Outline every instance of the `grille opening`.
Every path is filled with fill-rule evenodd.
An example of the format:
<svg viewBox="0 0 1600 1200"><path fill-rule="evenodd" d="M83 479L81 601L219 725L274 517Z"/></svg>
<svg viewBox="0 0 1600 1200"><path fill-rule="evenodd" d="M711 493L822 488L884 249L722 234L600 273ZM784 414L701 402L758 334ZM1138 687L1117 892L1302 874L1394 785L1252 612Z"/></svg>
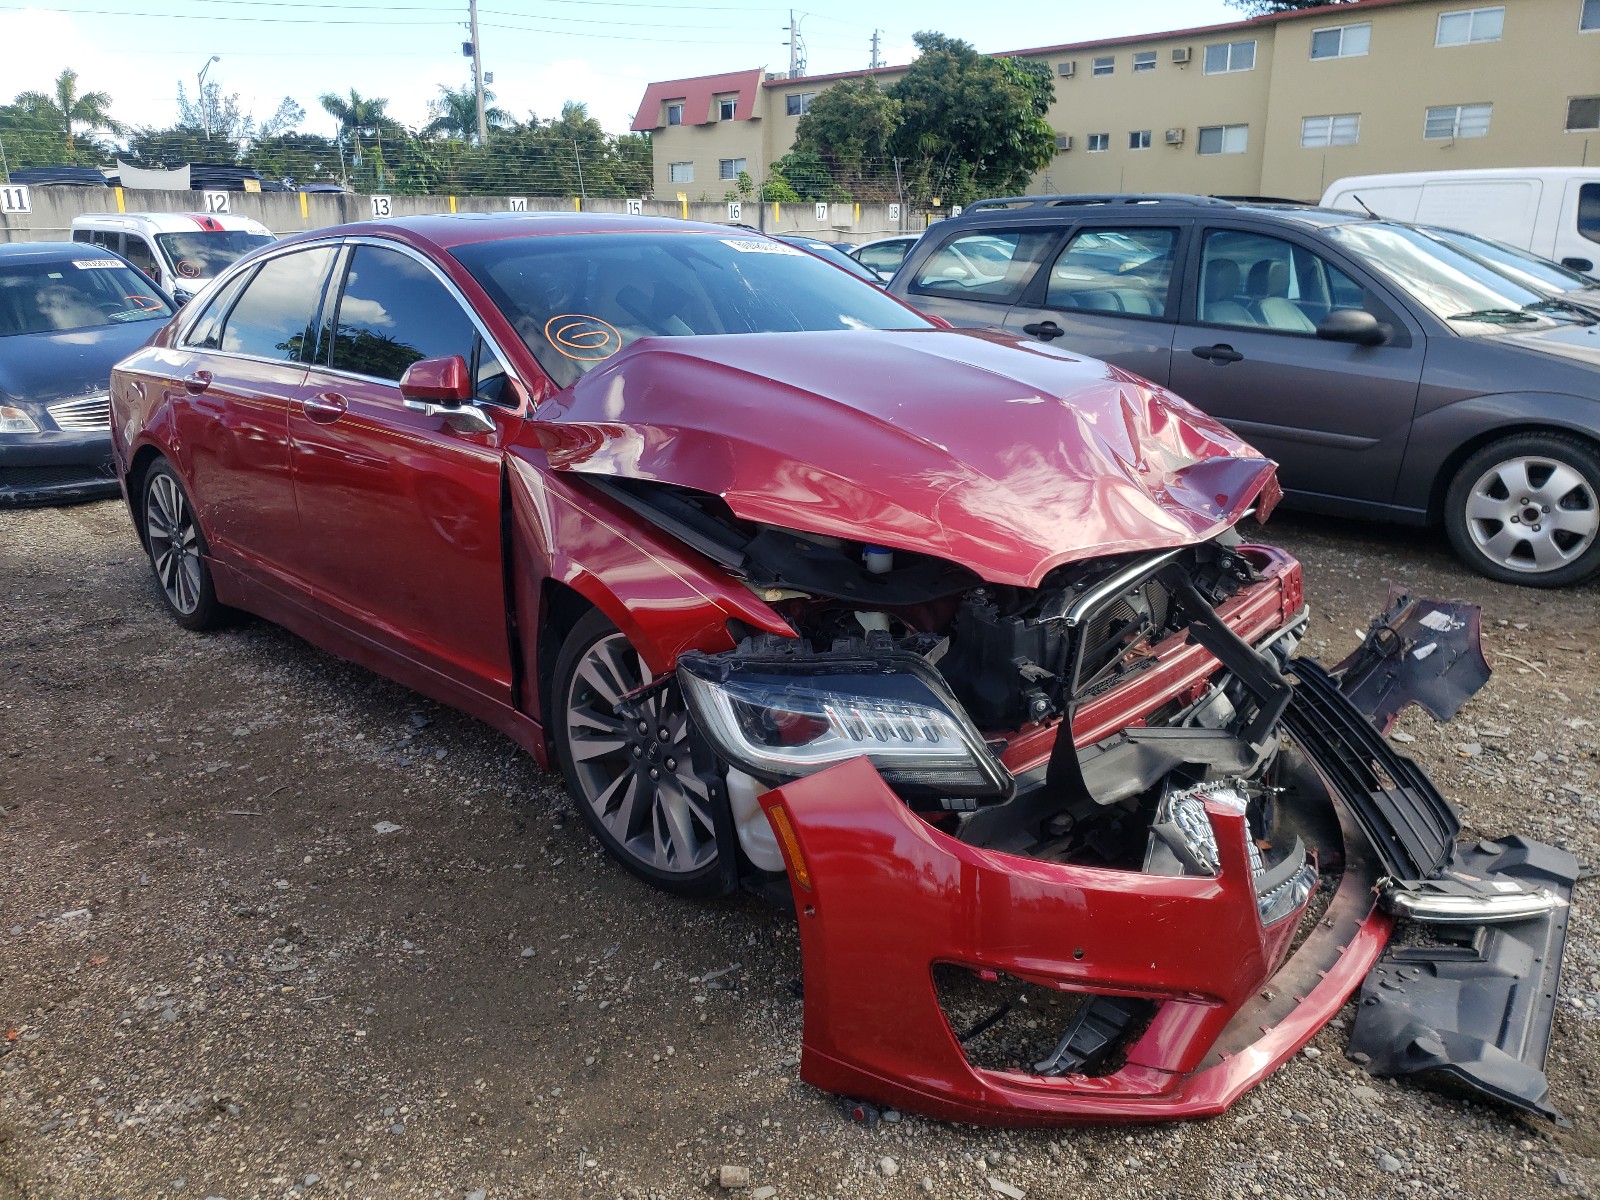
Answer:
<svg viewBox="0 0 1600 1200"><path fill-rule="evenodd" d="M1076 1027L1082 1028L1105 1004L1120 1006L1132 1019L1096 1044L1096 1050L1073 1072L1060 1072L1095 1076L1112 1074L1124 1065L1126 1050L1148 1026L1156 1006L1148 1002L1121 998L1097 998L1085 993L1044 987L999 972L992 981L971 968L942 962L933 966L933 980L940 1009L970 1065L980 1070L1005 1070L1038 1075L1037 1066L1055 1055L1065 1034Z"/></svg>

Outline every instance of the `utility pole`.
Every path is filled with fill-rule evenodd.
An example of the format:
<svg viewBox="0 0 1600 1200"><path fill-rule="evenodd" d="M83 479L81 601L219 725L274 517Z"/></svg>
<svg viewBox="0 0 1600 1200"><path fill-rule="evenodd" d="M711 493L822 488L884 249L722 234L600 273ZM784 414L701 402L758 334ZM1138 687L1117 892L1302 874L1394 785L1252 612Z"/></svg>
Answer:
<svg viewBox="0 0 1600 1200"><path fill-rule="evenodd" d="M796 16L795 10L791 9L788 29L789 37L787 44L790 50L788 78L799 78L804 75L806 67L805 49L799 30L799 20Z"/></svg>
<svg viewBox="0 0 1600 1200"><path fill-rule="evenodd" d="M572 139L572 144L577 167L580 195L582 199L586 200L586 192L582 170L581 157L576 139Z"/></svg>
<svg viewBox="0 0 1600 1200"><path fill-rule="evenodd" d="M883 66L880 56L880 30L874 29L871 41L872 51L870 69L877 69Z"/></svg>
<svg viewBox="0 0 1600 1200"><path fill-rule="evenodd" d="M480 145L487 146L487 133L483 76L479 38L477 0L469 0L470 37L472 49L474 86L476 99L477 123Z"/></svg>

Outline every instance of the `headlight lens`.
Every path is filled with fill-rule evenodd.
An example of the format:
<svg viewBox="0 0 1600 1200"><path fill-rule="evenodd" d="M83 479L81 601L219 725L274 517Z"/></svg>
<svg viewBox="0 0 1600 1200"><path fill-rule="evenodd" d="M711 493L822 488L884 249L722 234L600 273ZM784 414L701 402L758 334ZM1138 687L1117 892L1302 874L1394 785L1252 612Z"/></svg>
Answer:
<svg viewBox="0 0 1600 1200"><path fill-rule="evenodd" d="M24 434L39 433L39 427L24 410L11 406L0 406L0 434Z"/></svg>
<svg viewBox="0 0 1600 1200"><path fill-rule="evenodd" d="M809 774L856 757L868 757L890 785L906 797L989 798L1009 795L1012 781L936 673L918 656L899 652L878 657L816 655L785 661L692 653L681 657L677 674L700 729L728 761L761 779L782 781Z"/></svg>

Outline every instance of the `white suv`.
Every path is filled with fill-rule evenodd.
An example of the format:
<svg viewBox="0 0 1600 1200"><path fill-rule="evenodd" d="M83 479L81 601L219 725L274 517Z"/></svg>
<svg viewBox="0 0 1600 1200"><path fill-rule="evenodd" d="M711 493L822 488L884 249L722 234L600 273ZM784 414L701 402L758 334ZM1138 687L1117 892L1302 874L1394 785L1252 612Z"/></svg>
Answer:
<svg viewBox="0 0 1600 1200"><path fill-rule="evenodd" d="M245 254L276 239L269 229L251 218L227 214L183 213L90 213L72 219L72 241L97 245L120 253L170 293L180 305L198 296L223 269Z"/></svg>

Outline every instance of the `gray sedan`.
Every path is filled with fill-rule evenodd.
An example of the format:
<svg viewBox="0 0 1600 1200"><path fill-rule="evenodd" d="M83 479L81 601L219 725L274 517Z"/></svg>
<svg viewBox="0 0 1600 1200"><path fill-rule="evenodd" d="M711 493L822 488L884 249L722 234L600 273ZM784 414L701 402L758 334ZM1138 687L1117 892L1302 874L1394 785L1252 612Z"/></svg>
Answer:
<svg viewBox="0 0 1600 1200"><path fill-rule="evenodd" d="M1569 585L1600 571L1600 328L1593 315L1417 228L1343 212L1167 196L1078 198L1043 197L979 203L925 235L889 288L918 308L960 325L1011 329L1126 368L1172 390L1218 418L1278 461L1287 503L1309 510L1409 524L1443 524L1463 561L1494 579L1535 586Z"/></svg>

